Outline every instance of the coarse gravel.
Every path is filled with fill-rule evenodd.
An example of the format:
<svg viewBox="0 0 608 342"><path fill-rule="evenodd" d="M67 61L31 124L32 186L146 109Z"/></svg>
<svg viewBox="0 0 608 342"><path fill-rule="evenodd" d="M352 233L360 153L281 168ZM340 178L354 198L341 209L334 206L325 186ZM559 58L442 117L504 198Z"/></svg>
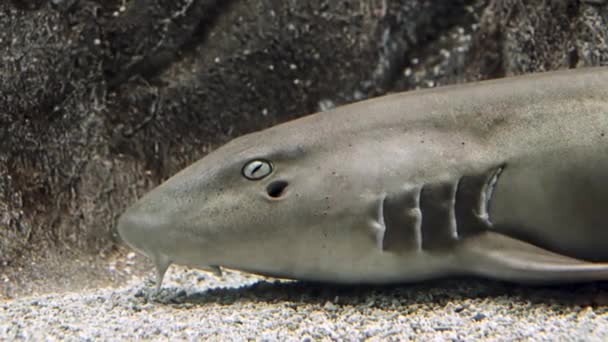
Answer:
<svg viewBox="0 0 608 342"><path fill-rule="evenodd" d="M50 340L81 341L152 340L243 341L247 340L286 341L368 340L377 341L418 340L423 341L523 340L546 341L608 341L608 284L592 284L554 288L534 288L476 279L449 279L420 284L378 287L362 286L340 286L269 279L228 270L220 278L205 272L172 266L167 275L161 292L157 293L150 277L135 276L122 287L89 289L76 292L44 294L0 301L0 340Z"/></svg>

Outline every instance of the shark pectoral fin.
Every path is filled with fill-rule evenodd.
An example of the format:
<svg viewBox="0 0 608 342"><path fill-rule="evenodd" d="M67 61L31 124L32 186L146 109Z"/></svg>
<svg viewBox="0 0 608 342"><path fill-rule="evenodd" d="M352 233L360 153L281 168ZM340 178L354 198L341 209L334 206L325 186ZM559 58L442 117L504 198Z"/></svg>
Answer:
<svg viewBox="0 0 608 342"><path fill-rule="evenodd" d="M167 270L171 263L171 262L167 256L160 254L161 255L156 255L154 258L154 262L156 270L156 291L159 292L161 287L164 276Z"/></svg>
<svg viewBox="0 0 608 342"><path fill-rule="evenodd" d="M608 280L608 263L595 263L569 257L549 251L525 242L497 233L488 231L477 235L466 238L460 241L457 252L459 267L466 273L509 281L533 284L570 283L593 281Z"/></svg>

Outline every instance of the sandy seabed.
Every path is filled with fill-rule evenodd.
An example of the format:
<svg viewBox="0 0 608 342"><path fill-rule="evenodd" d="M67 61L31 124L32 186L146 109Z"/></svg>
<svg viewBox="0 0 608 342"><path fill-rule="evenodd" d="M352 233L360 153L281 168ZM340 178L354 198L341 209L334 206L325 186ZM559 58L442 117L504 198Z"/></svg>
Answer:
<svg viewBox="0 0 608 342"><path fill-rule="evenodd" d="M232 340L297 341L360 340L381 341L415 340L420 341L526 340L541 341L608 341L608 284L591 284L565 287L541 288L525 287L476 279L449 279L420 284L380 287L358 286L340 286L268 279L229 270L220 278L204 272L174 266L169 270L161 291L157 293L150 277L135 276L122 287L89 289L75 292L45 294L0 301L0 340L63 340L70 341L93 340L197 340L220 341Z"/></svg>

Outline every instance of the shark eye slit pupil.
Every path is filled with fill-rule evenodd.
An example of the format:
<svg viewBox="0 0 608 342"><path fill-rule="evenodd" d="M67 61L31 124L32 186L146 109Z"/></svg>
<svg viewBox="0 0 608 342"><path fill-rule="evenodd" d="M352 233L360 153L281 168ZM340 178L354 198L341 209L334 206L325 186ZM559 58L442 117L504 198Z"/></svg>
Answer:
<svg viewBox="0 0 608 342"><path fill-rule="evenodd" d="M261 169L263 165L262 163L257 163L257 165L255 165L252 171L252 174L255 175L255 173Z"/></svg>
<svg viewBox="0 0 608 342"><path fill-rule="evenodd" d="M279 180L271 183L267 186L266 191L267 189L267 194L272 198L280 198L284 193L288 185L288 182L283 180Z"/></svg>
<svg viewBox="0 0 608 342"><path fill-rule="evenodd" d="M256 159L250 161L246 163L242 170L242 175L246 178L250 180L259 180L269 175L272 171L272 165L269 161L261 159Z"/></svg>

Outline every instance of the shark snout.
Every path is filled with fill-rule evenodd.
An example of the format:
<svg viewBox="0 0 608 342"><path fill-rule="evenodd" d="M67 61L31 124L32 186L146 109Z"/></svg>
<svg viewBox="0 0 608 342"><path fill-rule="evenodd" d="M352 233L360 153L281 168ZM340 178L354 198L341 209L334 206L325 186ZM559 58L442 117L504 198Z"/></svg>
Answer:
<svg viewBox="0 0 608 342"><path fill-rule="evenodd" d="M162 211L155 211L143 210L137 206L128 210L120 217L117 226L117 230L120 236L127 245L139 252L151 258L155 265L157 276L157 290L160 289L165 272L172 261L170 254L171 246L176 244L171 239L167 239L167 228L170 227L170 222L167 222Z"/></svg>
<svg viewBox="0 0 608 342"><path fill-rule="evenodd" d="M147 222L151 221L147 217L133 214L129 211L127 211L119 218L117 226L117 230L119 235L123 241L133 248L141 251L141 248L138 246L140 241L139 241L138 237L141 237L144 233L146 221Z"/></svg>
<svg viewBox="0 0 608 342"><path fill-rule="evenodd" d="M165 231L167 226L162 214L158 212L152 212L131 208L124 213L119 219L117 226L117 230L123 241L133 248L144 254L150 256L155 253L160 246L162 239L163 231Z"/></svg>

